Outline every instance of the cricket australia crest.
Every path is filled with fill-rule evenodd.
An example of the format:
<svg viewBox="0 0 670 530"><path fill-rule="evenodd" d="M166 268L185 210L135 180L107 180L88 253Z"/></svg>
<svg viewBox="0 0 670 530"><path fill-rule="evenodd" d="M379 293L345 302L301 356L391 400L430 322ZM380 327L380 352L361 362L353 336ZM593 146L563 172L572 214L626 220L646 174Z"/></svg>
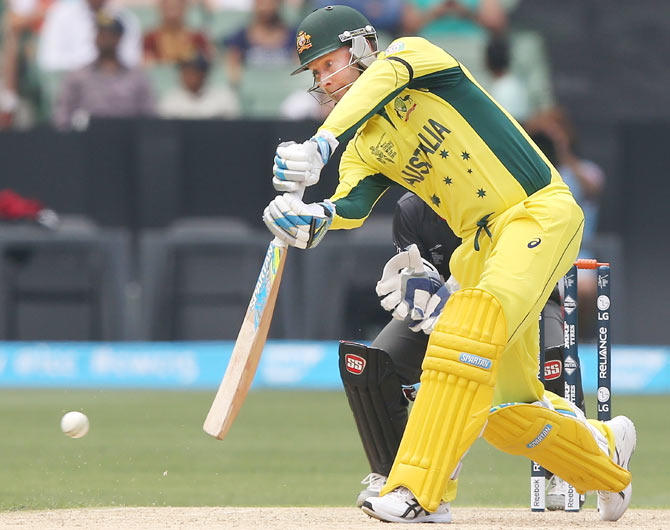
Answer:
<svg viewBox="0 0 670 530"><path fill-rule="evenodd" d="M394 109L398 117L404 121L407 122L411 113L414 111L417 105L412 99L409 94L403 97L397 96L394 101Z"/></svg>
<svg viewBox="0 0 670 530"><path fill-rule="evenodd" d="M302 29L298 34L296 40L297 53L300 54L304 51L312 47L311 36L304 31Z"/></svg>

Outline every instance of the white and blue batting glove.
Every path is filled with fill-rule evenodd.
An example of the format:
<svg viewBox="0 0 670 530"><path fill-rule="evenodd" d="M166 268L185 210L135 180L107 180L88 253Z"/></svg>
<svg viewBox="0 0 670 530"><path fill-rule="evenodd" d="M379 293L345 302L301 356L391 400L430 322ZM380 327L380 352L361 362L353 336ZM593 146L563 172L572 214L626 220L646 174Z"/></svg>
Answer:
<svg viewBox="0 0 670 530"><path fill-rule="evenodd" d="M405 251L399 253L388 261L384 268L381 280L377 283L376 290L378 296L382 297L381 306L388 311L392 311L393 318L400 320L410 319L412 326L419 325L424 319L427 306L431 298L440 288L443 284L439 273L431 263L422 259L417 246L413 244Z"/></svg>
<svg viewBox="0 0 670 530"><path fill-rule="evenodd" d="M288 245L303 249L312 248L316 246L324 236L332 222L335 212L335 205L328 200L318 203L305 204L295 195L289 193L275 197L265 209L263 215L263 221L273 234Z"/></svg>
<svg viewBox="0 0 670 530"><path fill-rule="evenodd" d="M327 131L321 131L309 140L303 143L287 142L278 145L274 159L273 174L273 185L276 190L282 192L295 192L318 183L321 170L329 160L332 154L339 144L333 134Z"/></svg>

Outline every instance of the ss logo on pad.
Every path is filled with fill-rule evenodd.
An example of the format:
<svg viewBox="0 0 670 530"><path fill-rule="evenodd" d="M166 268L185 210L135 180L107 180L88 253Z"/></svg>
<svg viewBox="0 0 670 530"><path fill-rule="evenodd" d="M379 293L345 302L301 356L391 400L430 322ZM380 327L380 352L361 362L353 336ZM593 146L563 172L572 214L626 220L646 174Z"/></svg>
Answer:
<svg viewBox="0 0 670 530"><path fill-rule="evenodd" d="M345 354L345 366L347 371L355 375L360 375L363 371L365 367L366 363L365 359L359 356L351 354Z"/></svg>
<svg viewBox="0 0 670 530"><path fill-rule="evenodd" d="M560 360L554 360L545 362L544 371L544 377L546 381L557 379L561 375L562 367Z"/></svg>

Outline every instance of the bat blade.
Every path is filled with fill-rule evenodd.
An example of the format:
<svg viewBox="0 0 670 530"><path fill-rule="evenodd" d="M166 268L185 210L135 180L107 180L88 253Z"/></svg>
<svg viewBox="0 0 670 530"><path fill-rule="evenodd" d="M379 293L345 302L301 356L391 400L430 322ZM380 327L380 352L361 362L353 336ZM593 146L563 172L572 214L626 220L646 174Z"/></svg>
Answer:
<svg viewBox="0 0 670 530"><path fill-rule="evenodd" d="M254 291L233 349L232 355L222 381L203 425L204 432L214 437L223 440L236 417L247 395L257 369L270 326L278 293L286 257L287 248L272 241L268 247Z"/></svg>

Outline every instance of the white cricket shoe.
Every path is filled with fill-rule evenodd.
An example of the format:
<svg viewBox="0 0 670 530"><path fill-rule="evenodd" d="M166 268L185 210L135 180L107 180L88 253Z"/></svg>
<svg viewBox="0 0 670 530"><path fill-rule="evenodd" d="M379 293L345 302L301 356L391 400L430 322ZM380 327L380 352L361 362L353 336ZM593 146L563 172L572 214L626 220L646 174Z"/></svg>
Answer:
<svg viewBox="0 0 670 530"><path fill-rule="evenodd" d="M633 422L628 418L624 416L618 416L607 422L613 432L615 440L615 451L612 457L615 463L627 470L628 470L630 460L636 446L636 431ZM617 521L625 512L630 502L632 495L632 483L620 492L598 491L598 509L601 520L610 521Z"/></svg>
<svg viewBox="0 0 670 530"><path fill-rule="evenodd" d="M367 475L361 482L361 484L368 486L360 492L357 498L356 505L359 509L365 500L370 497L378 497L387 480L386 476L374 472Z"/></svg>
<svg viewBox="0 0 670 530"><path fill-rule="evenodd" d="M546 497L546 508L551 511L556 510L564 510L565 502L565 496L567 488L567 483L556 475L552 475L547 482L545 499Z"/></svg>
<svg viewBox="0 0 670 530"><path fill-rule="evenodd" d="M565 510L565 499L568 489L568 484L556 475L552 474L550 478L547 480L546 493L545 495L546 509L550 511ZM582 507L585 501L585 495L579 495L579 506Z"/></svg>
<svg viewBox="0 0 670 530"><path fill-rule="evenodd" d="M449 503L441 502L438 508L435 512L429 512L422 508L420 504L409 489L401 486L396 488L387 494L379 497L371 497L365 500L361 508L366 514L379 520L388 522L411 523L451 523L452 520L449 508Z"/></svg>

